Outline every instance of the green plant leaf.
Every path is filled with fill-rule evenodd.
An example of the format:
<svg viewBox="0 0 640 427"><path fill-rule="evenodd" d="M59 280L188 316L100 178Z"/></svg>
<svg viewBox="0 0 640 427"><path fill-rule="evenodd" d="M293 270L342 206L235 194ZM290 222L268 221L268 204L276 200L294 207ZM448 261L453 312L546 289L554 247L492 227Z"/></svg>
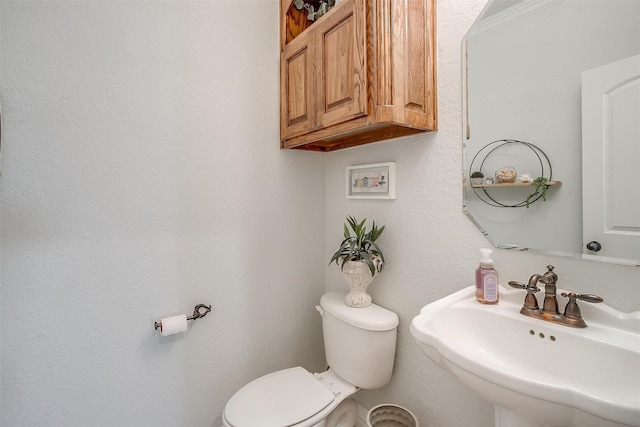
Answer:
<svg viewBox="0 0 640 427"><path fill-rule="evenodd" d="M329 264L335 262L343 268L346 261L353 260L365 260L374 275L376 267L381 271L385 261L382 252L375 242L380 236L384 230L385 226L378 228L377 224L373 221L371 230L367 232L366 223L366 218L359 222L354 216L347 216L347 221L344 225L344 239L341 243L338 249L331 258ZM376 261L371 257L375 255L381 260L376 266ZM350 232L353 231L353 236Z"/></svg>
<svg viewBox="0 0 640 427"><path fill-rule="evenodd" d="M543 201L546 201L546 192L549 187L548 182L550 180L544 177L539 177L534 180L531 183L532 186L535 186L534 192L527 197L525 201L527 209L529 207L532 199L539 194L541 195Z"/></svg>
<svg viewBox="0 0 640 427"><path fill-rule="evenodd" d="M366 253L362 253L362 260L366 262L371 272L372 276L376 274L376 268L371 257L368 253L364 252Z"/></svg>

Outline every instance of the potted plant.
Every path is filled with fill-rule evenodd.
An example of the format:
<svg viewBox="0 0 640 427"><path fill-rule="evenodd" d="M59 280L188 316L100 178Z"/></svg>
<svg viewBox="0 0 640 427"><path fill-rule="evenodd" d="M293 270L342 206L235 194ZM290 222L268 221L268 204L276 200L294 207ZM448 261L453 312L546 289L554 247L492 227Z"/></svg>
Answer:
<svg viewBox="0 0 640 427"><path fill-rule="evenodd" d="M318 19L329 11L337 2L336 0L295 0L293 4L299 10L305 9L307 12L307 19L310 21L314 21Z"/></svg>
<svg viewBox="0 0 640 427"><path fill-rule="evenodd" d="M471 175L471 181L472 185L482 185L483 181L484 175L482 172L478 171L474 171Z"/></svg>
<svg viewBox="0 0 640 427"><path fill-rule="evenodd" d="M342 274L352 288L345 298L345 303L352 307L368 307L372 301L371 296L366 293L366 289L376 275L381 272L384 267L385 262L383 253L375 242L384 231L385 225L379 228L373 220L371 230L367 231L366 224L366 218L359 222L354 216L348 216L347 221L344 225L344 239L332 257L329 264L334 262L341 267Z"/></svg>

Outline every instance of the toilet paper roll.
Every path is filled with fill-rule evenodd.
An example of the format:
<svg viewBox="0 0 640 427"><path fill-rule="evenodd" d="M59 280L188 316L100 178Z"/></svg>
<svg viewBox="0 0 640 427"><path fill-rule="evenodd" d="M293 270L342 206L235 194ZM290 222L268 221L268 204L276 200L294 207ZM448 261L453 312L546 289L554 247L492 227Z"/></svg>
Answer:
<svg viewBox="0 0 640 427"><path fill-rule="evenodd" d="M161 335L166 336L187 331L187 318L185 314L175 316L161 319Z"/></svg>

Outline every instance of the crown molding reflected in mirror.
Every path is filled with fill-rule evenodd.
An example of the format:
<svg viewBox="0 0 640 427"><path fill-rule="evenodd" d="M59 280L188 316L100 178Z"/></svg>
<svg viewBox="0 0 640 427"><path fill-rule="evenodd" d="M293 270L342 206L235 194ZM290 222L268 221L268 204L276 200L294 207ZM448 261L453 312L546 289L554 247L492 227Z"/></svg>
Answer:
<svg viewBox="0 0 640 427"><path fill-rule="evenodd" d="M640 54L640 2L621 0L594 0L585 2L566 0L490 0L463 40L463 130L464 212L496 248L526 251L628 265L640 266L640 193L636 184L631 195L624 198L622 226L616 226L610 234L626 235L626 247L607 240L600 251L589 250L597 247L591 231L582 228L593 211L606 211L607 204L583 208L583 202L597 186L588 182L583 196L583 160L592 157L583 141L582 72ZM522 203L535 189L518 181L510 186L471 184L470 174L476 170L483 149L494 141L515 140L523 143L503 146L482 163L483 179L495 178L496 171L515 169L515 176L529 175L533 180L547 173L540 173L540 157L532 156L527 143L543 152L553 170L553 181L559 183L546 188L545 197L532 204ZM635 165L640 165L640 149L625 148ZM493 206L485 201L499 200L501 206Z"/></svg>

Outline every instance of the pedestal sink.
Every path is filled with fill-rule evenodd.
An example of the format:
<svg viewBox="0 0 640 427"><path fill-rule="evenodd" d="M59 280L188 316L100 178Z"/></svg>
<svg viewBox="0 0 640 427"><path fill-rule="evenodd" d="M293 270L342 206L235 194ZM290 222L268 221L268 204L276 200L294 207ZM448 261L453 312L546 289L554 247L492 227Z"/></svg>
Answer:
<svg viewBox="0 0 640 427"><path fill-rule="evenodd" d="M460 381L494 404L496 411L495 425L504 427L565 426L585 427L620 426L640 426L640 312L622 313L605 304L581 304L582 314L587 324L587 328L572 328L524 316L519 313L525 295L524 291L500 288L500 303L496 305L483 305L474 300L475 287L469 287L423 307L419 315L414 318L410 327L411 333L425 354L440 367L450 372ZM560 309L564 307L565 299L559 297Z"/></svg>

